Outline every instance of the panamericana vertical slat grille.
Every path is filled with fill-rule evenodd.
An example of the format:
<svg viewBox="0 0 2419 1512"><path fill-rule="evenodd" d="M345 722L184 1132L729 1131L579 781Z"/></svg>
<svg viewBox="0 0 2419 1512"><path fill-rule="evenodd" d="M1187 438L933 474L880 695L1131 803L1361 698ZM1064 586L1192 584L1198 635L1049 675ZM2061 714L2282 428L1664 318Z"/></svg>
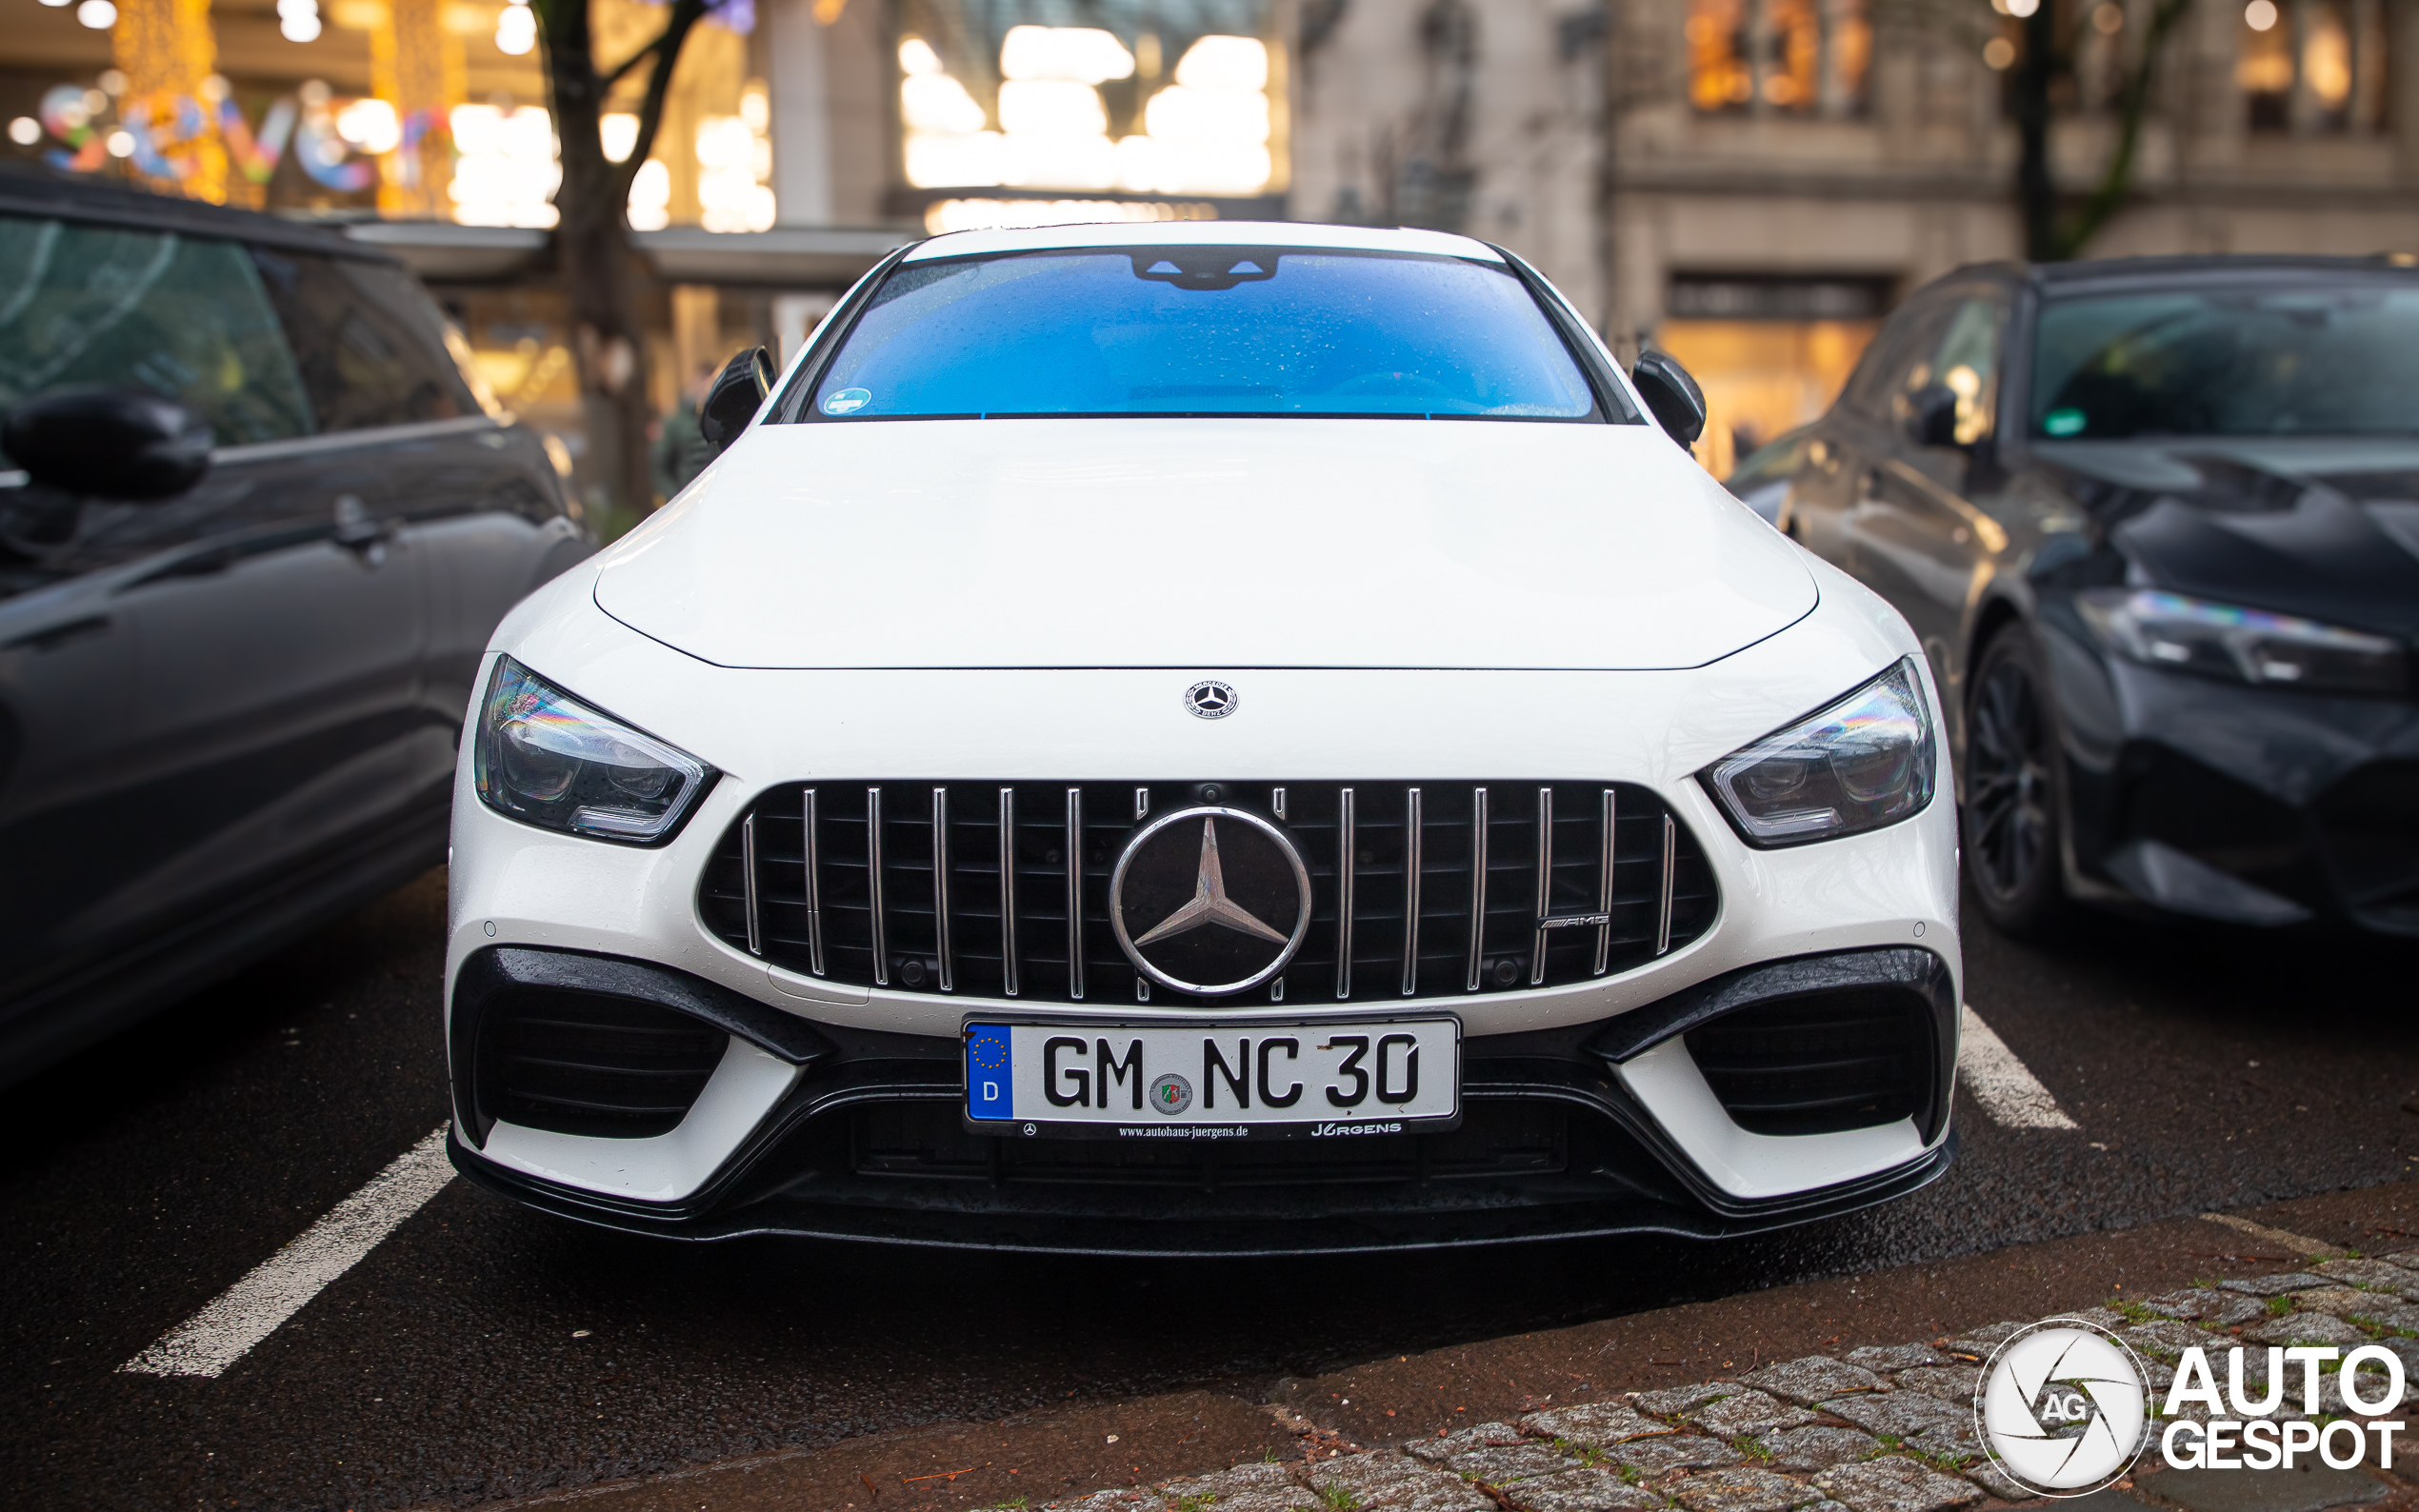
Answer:
<svg viewBox="0 0 2419 1512"><path fill-rule="evenodd" d="M1129 835L1153 814L1207 802L1256 810L1281 825L1304 853L1312 878L1312 919L1303 945L1278 979L1247 994L1250 1001L1373 1003L1568 985L1633 968L1693 940L1713 923L1718 902L1709 868L1693 837L1648 789L1626 784L1505 782L1229 784L1194 782L1003 783L855 780L780 785L763 792L719 844L700 886L701 913L720 938L786 969L853 985L1032 1002L1218 1002L1150 985L1119 950L1109 918L1109 879Z"/></svg>

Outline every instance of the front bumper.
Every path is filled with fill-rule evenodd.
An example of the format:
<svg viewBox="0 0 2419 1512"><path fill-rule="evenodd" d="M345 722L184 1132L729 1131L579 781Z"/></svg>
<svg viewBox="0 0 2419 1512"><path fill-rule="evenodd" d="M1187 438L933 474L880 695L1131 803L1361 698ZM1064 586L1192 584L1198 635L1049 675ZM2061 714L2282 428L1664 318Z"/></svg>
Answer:
<svg viewBox="0 0 2419 1512"><path fill-rule="evenodd" d="M454 989L455 1166L474 1182L536 1208L610 1228L694 1241L769 1234L948 1247L1156 1256L1330 1253L1649 1233L1710 1239L1786 1226L1892 1200L1938 1178L1954 1156L1947 1123L1959 1005L1947 962L1921 948L1866 950L1773 963L1729 973L1607 1022L1465 1041L1463 1126L1449 1133L1233 1145L1004 1137L967 1133L961 1047L954 1039L809 1024L693 977L641 962L510 946L471 955ZM529 1109L511 1086L512 1025L535 1010L550 1025L581 1019L580 1003L665 1010L729 1043L671 1127L623 1138L558 1132L596 1114ZM1792 1064L1735 1064L1736 1050L1837 1064L1840 1025L1861 1013L1865 1049L1897 1057L1894 1079L1862 1117L1889 1122L1829 1132L1758 1135L1745 1129L1859 1121L1809 1072ZM1738 1142L1780 1144L1852 1178L1782 1180L1743 1197L1741 1173L1756 1164L1697 1127L1709 1113ZM516 1114L557 1125L554 1131L512 1124Z"/></svg>
<svg viewBox="0 0 2419 1512"><path fill-rule="evenodd" d="M2064 745L2070 839L2069 879L2081 895L2239 925L2276 926L2324 921L2395 936L2419 937L2419 706L2403 700L2340 697L2241 686L2146 666L2110 655L2074 632L2052 627L2042 637Z"/></svg>
<svg viewBox="0 0 2419 1512"><path fill-rule="evenodd" d="M1843 578L1803 624L1699 669L1606 672L1266 668L1249 672L1249 713L1210 723L1187 715L1169 689L1234 668L764 670L708 666L611 623L570 574L514 611L496 646L563 687L693 752L722 774L679 831L656 846L617 846L530 826L487 808L463 765L453 812L448 1010L457 1085L456 1157L472 1179L540 1207L636 1231L706 1238L765 1230L902 1242L1152 1253L1250 1253L1489 1242L1607 1232L1732 1233L1788 1224L1898 1196L1945 1167L1958 997L1956 814L1947 796L1889 828L1815 845L1757 851L1740 842L1693 774L1831 690L1857 686L1914 647L1901 621ZM1468 1096L1461 1128L1395 1144L1357 1138L1351 1158L1224 1150L1210 1165L1170 1141L1130 1142L1116 1169L1050 1140L982 1141L965 1131L959 1031L966 1015L1016 1007L1089 1025L1165 1012L1184 1021L1283 1025L1310 1011L1305 999L1170 1003L1012 1000L800 970L781 953L786 852L764 854L765 947L710 915L727 836L765 794L840 778L996 786L1120 773L1261 783L1499 782L1515 748L1524 784L1631 784L1696 845L1714 914L1606 971L1486 990L1420 980L1421 1001L1460 1021ZM484 1040L478 973L510 952L652 977L574 1023L598 1050L594 1066L542 1044L546 1012L519 1016L531 1034ZM1675 1004L1776 1012L1769 1037L1665 1021ZM477 1089L486 1049L552 1066L545 1084ZM1857 1053L1783 1064L1764 1050L1842 1034ZM1811 961L1892 957L1882 982L1829 981ZM1729 997L1742 980L1798 971L1801 985ZM1877 994L1821 1022L1826 985ZM1594 1042L1617 1025L1663 1026L1612 1051ZM790 1044L748 1029L754 1012L804 1031ZM1329 1015L1398 1010L1359 989ZM1839 1065L1881 1078L1870 1086L1824 1081ZM604 1064L645 1042L644 1066Z"/></svg>

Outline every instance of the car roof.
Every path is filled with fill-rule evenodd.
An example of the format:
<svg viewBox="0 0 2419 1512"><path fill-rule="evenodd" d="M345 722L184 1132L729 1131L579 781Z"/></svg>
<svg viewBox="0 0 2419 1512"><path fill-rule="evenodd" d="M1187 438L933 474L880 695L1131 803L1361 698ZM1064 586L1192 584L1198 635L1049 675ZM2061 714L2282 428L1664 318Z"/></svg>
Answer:
<svg viewBox="0 0 2419 1512"><path fill-rule="evenodd" d="M2383 277L2419 278L2419 270L2409 262L2389 255L2360 257L2271 254L2204 254L2200 255L2141 256L2030 265L2023 269L2042 292L2052 297L2080 291L2137 286L2162 288L2239 282L2274 277L2306 281L2312 274L2365 278Z"/></svg>
<svg viewBox="0 0 2419 1512"><path fill-rule="evenodd" d="M33 216L246 242L389 264L396 262L390 253L354 242L331 230L287 221L273 216L106 184L32 172L0 172L0 214Z"/></svg>
<svg viewBox="0 0 2419 1512"><path fill-rule="evenodd" d="M905 261L1067 249L1225 245L1400 252L1503 263L1503 254L1485 244L1457 234L1405 228L1374 228L1290 222L1186 221L1089 224L1013 229L973 230L943 234L915 245L906 253Z"/></svg>

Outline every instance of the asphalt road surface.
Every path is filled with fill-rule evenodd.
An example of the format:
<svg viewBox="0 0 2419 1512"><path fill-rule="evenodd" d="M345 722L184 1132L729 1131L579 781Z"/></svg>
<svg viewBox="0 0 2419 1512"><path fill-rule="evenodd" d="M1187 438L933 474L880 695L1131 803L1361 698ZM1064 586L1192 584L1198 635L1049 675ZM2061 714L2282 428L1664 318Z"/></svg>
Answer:
<svg viewBox="0 0 2419 1512"><path fill-rule="evenodd" d="M456 1504L904 1427L1207 1385L1241 1391L1376 1357L1757 1288L2419 1175L2419 1025L2409 1010L2419 950L2357 941L2095 923L2052 950L2018 946L1969 925L1969 1000L2077 1125L2073 1130L2001 1127L1961 1097L1962 1157L1949 1177L1897 1205L1749 1242L1572 1243L1500 1255L1207 1264L1050 1262L850 1249L767 1241L688 1247L611 1236L523 1212L453 1181L218 1379L130 1375L119 1370L429 1135L447 1116L438 1015L444 878L434 873L231 982L12 1093L0 1107L0 1484L6 1504L52 1508L379 1508Z"/></svg>

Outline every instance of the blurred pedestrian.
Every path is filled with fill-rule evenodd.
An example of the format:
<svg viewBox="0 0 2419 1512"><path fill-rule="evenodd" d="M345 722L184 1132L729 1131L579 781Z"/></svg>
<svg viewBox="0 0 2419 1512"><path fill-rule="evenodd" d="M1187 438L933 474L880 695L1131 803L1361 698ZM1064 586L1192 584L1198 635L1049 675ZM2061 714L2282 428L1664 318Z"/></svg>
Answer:
<svg viewBox="0 0 2419 1512"><path fill-rule="evenodd" d="M717 370L715 364L701 364L680 398L658 423L650 450L655 488L665 501L678 494L703 468L710 457L699 421L699 409Z"/></svg>

